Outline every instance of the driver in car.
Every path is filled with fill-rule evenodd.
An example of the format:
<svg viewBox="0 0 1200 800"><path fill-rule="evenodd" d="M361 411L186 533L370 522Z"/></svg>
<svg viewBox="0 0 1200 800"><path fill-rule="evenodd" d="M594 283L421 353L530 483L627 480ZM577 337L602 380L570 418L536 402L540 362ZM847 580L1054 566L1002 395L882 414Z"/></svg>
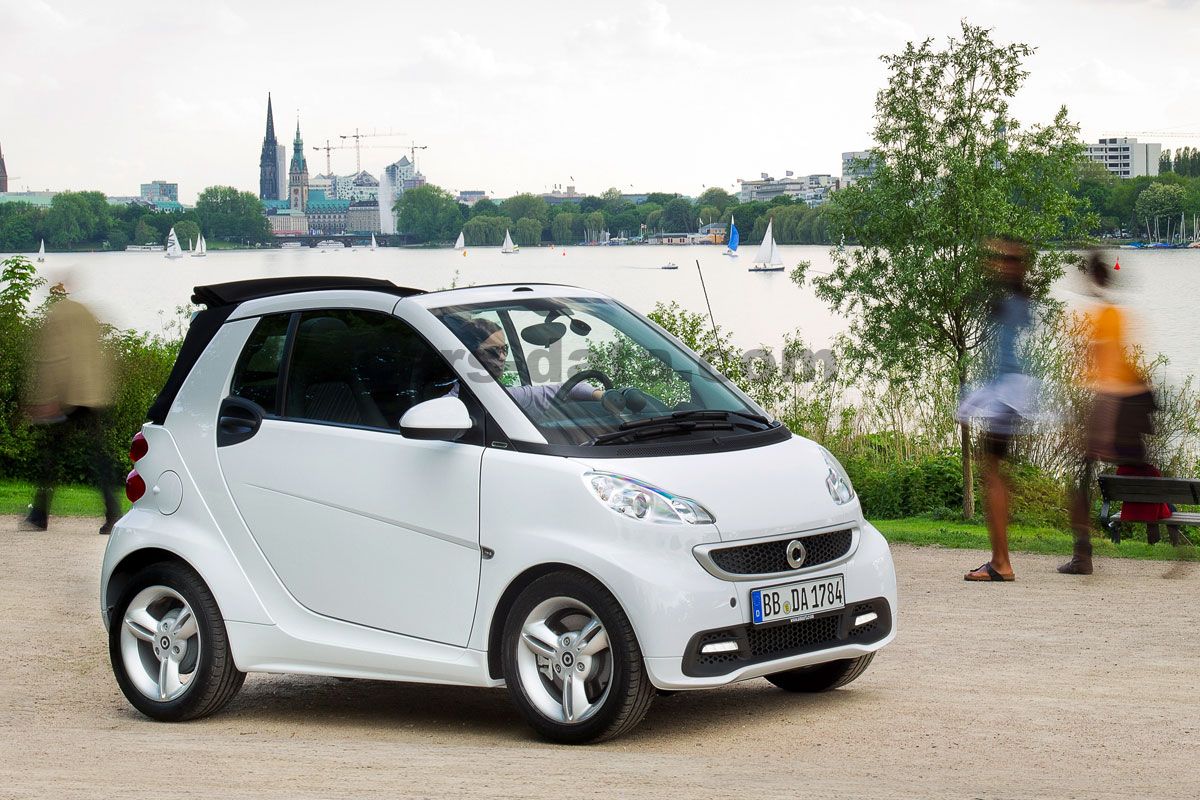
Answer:
<svg viewBox="0 0 1200 800"><path fill-rule="evenodd" d="M460 338L487 372L498 382L503 372L509 353L509 347L504 329L493 321L480 317L449 323ZM563 383L549 383L538 385L517 385L504 387L517 404L526 412L544 415ZM566 398L573 401L604 400L605 390L582 381L570 389ZM446 396L458 396L459 384L456 380Z"/></svg>

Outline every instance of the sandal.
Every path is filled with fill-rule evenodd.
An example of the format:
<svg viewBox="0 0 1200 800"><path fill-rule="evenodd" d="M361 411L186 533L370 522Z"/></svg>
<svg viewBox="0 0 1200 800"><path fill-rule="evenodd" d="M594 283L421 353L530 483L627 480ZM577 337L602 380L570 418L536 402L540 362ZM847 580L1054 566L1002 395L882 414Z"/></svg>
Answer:
<svg viewBox="0 0 1200 800"><path fill-rule="evenodd" d="M974 570L965 574L964 580L972 582L1010 582L1015 580L1015 575L1004 575L996 570L989 561Z"/></svg>

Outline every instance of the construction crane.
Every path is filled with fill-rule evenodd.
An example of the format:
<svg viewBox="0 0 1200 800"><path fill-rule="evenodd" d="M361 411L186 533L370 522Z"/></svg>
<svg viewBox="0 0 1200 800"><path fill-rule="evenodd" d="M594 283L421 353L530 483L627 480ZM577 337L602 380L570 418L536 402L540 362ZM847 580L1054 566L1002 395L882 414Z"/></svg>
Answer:
<svg viewBox="0 0 1200 800"><path fill-rule="evenodd" d="M383 133L374 132L370 133L361 133L357 127L354 134L340 135L340 138L344 140L353 139L356 153L356 172L361 172L361 139L365 138L386 137L397 137L404 136L404 133L387 132Z"/></svg>
<svg viewBox="0 0 1200 800"><path fill-rule="evenodd" d="M331 146L327 138L324 146L313 146L313 149L319 151L324 150L326 154L326 162L327 166L325 175L332 174L331 167L330 151L334 149L343 149L340 147L335 147Z"/></svg>
<svg viewBox="0 0 1200 800"><path fill-rule="evenodd" d="M410 159L415 173L417 170L415 158L415 152L419 149L421 150L428 149L428 146L424 145L419 146L415 144L415 140L410 140L410 144L409 148L410 152Z"/></svg>

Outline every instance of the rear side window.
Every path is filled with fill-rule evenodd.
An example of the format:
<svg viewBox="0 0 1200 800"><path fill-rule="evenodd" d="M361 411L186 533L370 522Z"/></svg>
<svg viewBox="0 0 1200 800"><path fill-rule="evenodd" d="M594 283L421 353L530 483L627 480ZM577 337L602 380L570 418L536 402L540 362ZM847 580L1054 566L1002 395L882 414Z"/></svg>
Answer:
<svg viewBox="0 0 1200 800"><path fill-rule="evenodd" d="M251 334L238 360L231 382L231 395L253 401L263 408L267 414L278 414L277 402L279 374L284 352L290 315L282 314L262 317Z"/></svg>

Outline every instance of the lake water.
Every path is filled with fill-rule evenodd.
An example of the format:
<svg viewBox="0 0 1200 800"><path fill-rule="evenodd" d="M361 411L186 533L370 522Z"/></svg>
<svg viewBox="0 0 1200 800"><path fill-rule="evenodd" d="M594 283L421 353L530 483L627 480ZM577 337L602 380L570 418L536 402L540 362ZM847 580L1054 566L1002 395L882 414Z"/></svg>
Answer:
<svg viewBox="0 0 1200 800"><path fill-rule="evenodd" d="M553 282L602 290L644 313L660 302L675 300L690 311L706 311L695 261L700 261L716 321L745 349L767 344L778 352L785 332L798 331L813 350L826 346L847 324L815 297L810 287L796 287L785 272L757 274L747 273L752 251L732 260L714 246L628 246L610 247L527 248L514 255L502 255L497 248L469 248L465 254L448 249L411 249L389 248L322 251L310 248L282 250L210 252L206 258L165 259L161 253L115 253L49 254L41 269L51 279L68 270L74 296L92 307L103 320L117 326L155 332L190 298L193 286L248 278L296 275L357 275L389 279L398 284L424 289L503 282ZM1172 360L1166 375L1176 381L1186 374L1200 374L1200 326L1195 322L1200 305L1200 250L1142 251L1110 250L1107 255L1120 257L1119 298L1131 311L1134 337L1152 353L1162 353ZM831 268L827 246L780 246L786 265L809 259L815 272ZM1072 307L1085 308L1089 303L1082 275L1068 274L1056 287L1055 294ZM680 266L676 271L659 269L668 260Z"/></svg>

